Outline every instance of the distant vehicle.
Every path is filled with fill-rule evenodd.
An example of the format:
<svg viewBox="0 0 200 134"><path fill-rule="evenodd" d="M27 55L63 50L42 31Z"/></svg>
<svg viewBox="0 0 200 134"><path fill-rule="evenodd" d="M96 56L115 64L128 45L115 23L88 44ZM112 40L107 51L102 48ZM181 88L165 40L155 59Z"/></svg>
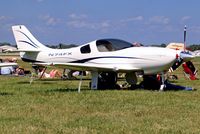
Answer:
<svg viewBox="0 0 200 134"><path fill-rule="evenodd" d="M35 64L42 65L51 65L63 67L68 68L74 70L87 71L91 71L92 78L91 87L93 89L100 88L101 84L109 86L106 88L112 88L108 85L115 85L117 81L117 76L116 74L120 72L125 73L126 81L130 84L135 84L137 81L136 73L139 72L145 75L162 73L164 78L164 73L173 65L176 60L177 56L177 51L172 49L152 47L135 47L130 43L122 40L116 39L104 39L96 40L74 48L64 49L55 49L49 48L44 45L37 40L29 31L25 26L21 25L17 25L12 27L18 50L23 61L31 62ZM192 58L193 56L189 54L185 54L184 58ZM164 81L162 86L161 84L161 90L164 86ZM179 57L183 54L179 53Z"/></svg>

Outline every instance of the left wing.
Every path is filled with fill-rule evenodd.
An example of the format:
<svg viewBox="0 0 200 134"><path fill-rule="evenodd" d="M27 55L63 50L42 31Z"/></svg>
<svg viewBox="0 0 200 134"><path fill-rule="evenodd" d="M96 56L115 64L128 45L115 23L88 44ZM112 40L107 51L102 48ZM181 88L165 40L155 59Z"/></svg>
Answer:
<svg viewBox="0 0 200 134"><path fill-rule="evenodd" d="M100 64L86 63L82 64L84 63L33 63L36 65L51 66L55 66L59 67L66 68L73 70L90 71L120 71L124 72L129 71L142 71L142 69L133 67L134 66L125 65L121 65L105 64Z"/></svg>

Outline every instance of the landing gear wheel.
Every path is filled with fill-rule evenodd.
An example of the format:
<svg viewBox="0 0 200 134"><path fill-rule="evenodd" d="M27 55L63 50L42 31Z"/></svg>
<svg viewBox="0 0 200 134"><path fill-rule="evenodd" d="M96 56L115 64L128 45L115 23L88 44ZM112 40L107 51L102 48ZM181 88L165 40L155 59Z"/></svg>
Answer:
<svg viewBox="0 0 200 134"><path fill-rule="evenodd" d="M99 74L98 81L98 89L114 89L118 88L117 83L116 85L117 81L117 73L115 72L102 72Z"/></svg>
<svg viewBox="0 0 200 134"><path fill-rule="evenodd" d="M135 73L136 72L129 72L131 73L126 73L125 77L128 84L132 85L136 85L137 83L137 77Z"/></svg>

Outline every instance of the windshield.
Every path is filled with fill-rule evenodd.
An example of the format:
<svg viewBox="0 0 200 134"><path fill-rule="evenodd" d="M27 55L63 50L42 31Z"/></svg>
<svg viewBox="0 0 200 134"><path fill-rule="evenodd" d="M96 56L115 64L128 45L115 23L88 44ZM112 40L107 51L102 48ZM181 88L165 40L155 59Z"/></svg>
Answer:
<svg viewBox="0 0 200 134"><path fill-rule="evenodd" d="M100 40L97 40L96 43L98 51L102 52L115 51L131 47L133 47L133 44L130 43L122 40L116 39L104 39Z"/></svg>

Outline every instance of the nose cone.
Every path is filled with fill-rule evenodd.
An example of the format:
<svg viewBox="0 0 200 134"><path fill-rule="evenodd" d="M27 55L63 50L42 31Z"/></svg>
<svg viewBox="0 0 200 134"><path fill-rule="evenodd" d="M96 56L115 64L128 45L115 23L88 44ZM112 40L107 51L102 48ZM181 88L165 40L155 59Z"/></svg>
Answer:
<svg viewBox="0 0 200 134"><path fill-rule="evenodd" d="M181 53L180 51L180 56L183 60L187 62L188 61L194 58L196 56L193 55L188 51L189 52L183 51Z"/></svg>

